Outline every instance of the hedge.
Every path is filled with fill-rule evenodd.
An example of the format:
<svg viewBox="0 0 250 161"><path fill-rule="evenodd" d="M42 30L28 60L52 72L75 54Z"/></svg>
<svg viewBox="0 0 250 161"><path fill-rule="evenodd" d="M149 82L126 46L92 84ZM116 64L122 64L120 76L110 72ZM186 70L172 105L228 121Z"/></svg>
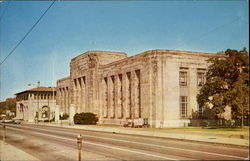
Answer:
<svg viewBox="0 0 250 161"><path fill-rule="evenodd" d="M89 112L87 113L80 113L78 114L77 112L74 116L74 122L75 124L88 125L96 125L96 124L98 120L98 119L95 114Z"/></svg>

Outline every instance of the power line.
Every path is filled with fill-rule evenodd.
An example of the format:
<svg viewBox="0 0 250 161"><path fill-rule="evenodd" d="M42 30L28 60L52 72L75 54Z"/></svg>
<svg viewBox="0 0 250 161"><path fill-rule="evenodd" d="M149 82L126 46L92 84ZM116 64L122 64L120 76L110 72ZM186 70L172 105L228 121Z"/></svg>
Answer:
<svg viewBox="0 0 250 161"><path fill-rule="evenodd" d="M40 21L48 11L53 5L54 4L56 0L53 0L53 1L50 5L40 17L36 22L29 30L24 36L17 44L11 51L4 59L1 63L0 66L4 63L9 56L14 53L14 52L17 48L25 39L29 34L35 27Z"/></svg>

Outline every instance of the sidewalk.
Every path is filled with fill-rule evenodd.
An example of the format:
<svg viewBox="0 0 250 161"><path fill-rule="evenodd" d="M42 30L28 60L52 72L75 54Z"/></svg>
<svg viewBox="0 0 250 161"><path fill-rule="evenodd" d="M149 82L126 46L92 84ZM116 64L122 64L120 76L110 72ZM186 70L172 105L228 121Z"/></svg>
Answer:
<svg viewBox="0 0 250 161"><path fill-rule="evenodd" d="M63 124L62 126L64 128L81 129L93 131L98 131L116 133L125 134L129 134L143 136L150 136L166 138L178 139L194 141L208 142L213 143L226 144L242 146L249 146L249 135L248 133L243 135L233 134L214 133L197 131L189 131L184 129L186 128L180 129L171 129L163 128L165 129L149 128L127 128L118 126L114 126L90 125L67 125ZM61 127L61 124L51 123L41 123L38 125ZM32 124L34 123L30 123L28 124Z"/></svg>
<svg viewBox="0 0 250 161"><path fill-rule="evenodd" d="M17 160L28 161L38 161L40 160L27 153L7 143L4 143L1 139L0 141L0 160L3 161L13 161Z"/></svg>

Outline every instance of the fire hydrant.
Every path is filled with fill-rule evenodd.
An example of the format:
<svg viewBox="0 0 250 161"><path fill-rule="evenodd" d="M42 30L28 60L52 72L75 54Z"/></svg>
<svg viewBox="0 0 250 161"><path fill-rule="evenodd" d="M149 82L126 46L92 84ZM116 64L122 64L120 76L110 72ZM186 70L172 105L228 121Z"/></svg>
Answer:
<svg viewBox="0 0 250 161"><path fill-rule="evenodd" d="M78 155L78 160L81 161L81 157L82 143L82 137L80 133L77 137L77 141Z"/></svg>

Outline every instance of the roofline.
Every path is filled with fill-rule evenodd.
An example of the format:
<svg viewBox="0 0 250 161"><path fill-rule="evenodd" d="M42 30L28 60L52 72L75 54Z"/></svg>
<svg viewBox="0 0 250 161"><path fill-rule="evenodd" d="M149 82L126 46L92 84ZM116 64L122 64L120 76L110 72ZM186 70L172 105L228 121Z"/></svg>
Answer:
<svg viewBox="0 0 250 161"><path fill-rule="evenodd" d="M95 50L91 51L88 51L81 54L71 59L71 61L72 61L78 58L78 57L90 55L88 54L111 54L109 55L113 54L117 54L121 55L125 56L123 55L127 56L127 53L123 52L115 51L102 51Z"/></svg>
<svg viewBox="0 0 250 161"><path fill-rule="evenodd" d="M46 91L36 90L34 90L38 88L36 88L32 88L30 89L13 94L16 95L28 92L54 92L52 91ZM49 88L53 89L54 88L54 91L56 91L56 87L49 87L45 87L45 88ZM39 88L42 87L44 88L44 86L40 86Z"/></svg>
<svg viewBox="0 0 250 161"><path fill-rule="evenodd" d="M70 76L68 76L57 80L57 82L65 80L70 79Z"/></svg>
<svg viewBox="0 0 250 161"><path fill-rule="evenodd" d="M107 66L116 64L125 60L127 60L142 56L143 55L152 54L150 53L163 54L180 55L193 55L206 57L210 58L208 57L223 57L226 55L215 53L199 52L191 51L175 50L159 49L154 49L152 50L148 50L129 57L124 58L120 60L115 61L108 64L101 65L102 67L106 67Z"/></svg>

